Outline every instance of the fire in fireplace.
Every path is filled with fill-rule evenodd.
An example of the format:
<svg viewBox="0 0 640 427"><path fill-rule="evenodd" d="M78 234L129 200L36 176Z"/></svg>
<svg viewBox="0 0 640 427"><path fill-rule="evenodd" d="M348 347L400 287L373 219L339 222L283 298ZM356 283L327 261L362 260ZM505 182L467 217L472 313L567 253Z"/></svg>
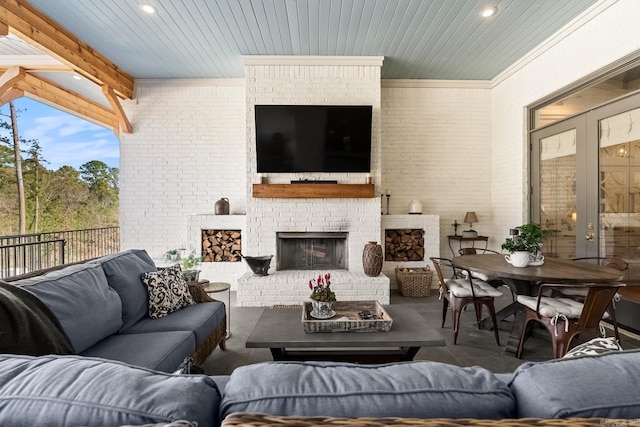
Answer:
<svg viewBox="0 0 640 427"><path fill-rule="evenodd" d="M276 269L281 270L347 269L348 261L347 241L348 233L344 232L277 232Z"/></svg>

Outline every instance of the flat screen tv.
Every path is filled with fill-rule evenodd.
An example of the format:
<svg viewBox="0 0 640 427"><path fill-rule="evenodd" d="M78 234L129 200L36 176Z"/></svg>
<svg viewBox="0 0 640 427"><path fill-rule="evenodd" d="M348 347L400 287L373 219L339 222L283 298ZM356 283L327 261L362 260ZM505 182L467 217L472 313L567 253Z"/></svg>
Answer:
<svg viewBox="0 0 640 427"><path fill-rule="evenodd" d="M372 106L347 106L343 105L331 106L305 105L255 105L256 146L257 150L257 173L323 172L370 172L371 156L371 142Z"/></svg>

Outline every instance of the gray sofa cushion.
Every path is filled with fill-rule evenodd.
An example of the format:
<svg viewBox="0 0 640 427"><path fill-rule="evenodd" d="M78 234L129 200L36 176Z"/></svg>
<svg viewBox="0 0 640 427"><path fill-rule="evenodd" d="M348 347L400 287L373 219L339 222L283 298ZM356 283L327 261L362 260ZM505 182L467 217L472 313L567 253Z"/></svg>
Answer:
<svg viewBox="0 0 640 427"><path fill-rule="evenodd" d="M70 266L58 271L54 271L41 276L25 279L14 283L35 294L57 317L72 343L76 352L79 353L106 337L118 331L122 324L122 306L119 295L108 285L103 269L98 265L85 263Z"/></svg>
<svg viewBox="0 0 640 427"><path fill-rule="evenodd" d="M267 362L236 368L231 375L225 390L221 408L221 419L234 412L264 413L276 415L355 417L463 418L497 419L512 418L515 413L515 401L507 385L498 379L488 370L478 367L463 368L435 362L417 362L381 365L359 365L342 363L302 362Z"/></svg>
<svg viewBox="0 0 640 427"><path fill-rule="evenodd" d="M637 387L640 382L640 349L596 356L588 356L535 363L525 363L516 370L509 385L517 401L517 417L558 418L580 417L589 418L640 419L640 394Z"/></svg>
<svg viewBox="0 0 640 427"><path fill-rule="evenodd" d="M144 367L164 372L175 372L186 356L192 354L195 350L195 337L191 331L170 331L140 334L119 334L110 336L79 354L84 356L97 357L124 362L132 365Z"/></svg>
<svg viewBox="0 0 640 427"><path fill-rule="evenodd" d="M144 272L157 271L156 266L145 250L137 249L131 249L119 253L106 256L92 262L102 265L110 287L111 286L120 296L122 301L122 325L121 329L125 329L142 318L148 317L148 293L141 277Z"/></svg>
<svg viewBox="0 0 640 427"><path fill-rule="evenodd" d="M167 423L181 419L198 422L200 426L219 426L218 409L220 395L215 382L207 376L195 375L172 375L111 361L73 356L43 356L35 358L28 356L0 355L0 426L100 426L137 425L153 423Z"/></svg>
<svg viewBox="0 0 640 427"><path fill-rule="evenodd" d="M195 335L197 345L201 344L207 339L210 334L223 320L225 316L225 307L223 303L219 302L210 302L208 303L201 303L189 306L172 313L167 316L156 319L146 318L140 320L130 327L121 332L122 334L174 331L178 330L183 331L192 331Z"/></svg>

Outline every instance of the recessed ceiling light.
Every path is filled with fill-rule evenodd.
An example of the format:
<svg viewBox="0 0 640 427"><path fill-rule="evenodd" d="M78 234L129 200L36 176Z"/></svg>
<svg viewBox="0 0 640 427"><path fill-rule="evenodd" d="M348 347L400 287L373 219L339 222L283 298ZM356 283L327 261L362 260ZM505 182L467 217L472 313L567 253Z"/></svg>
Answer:
<svg viewBox="0 0 640 427"><path fill-rule="evenodd" d="M72 77L72 78L77 80L81 80L82 78L81 76L77 74L73 74Z"/></svg>
<svg viewBox="0 0 640 427"><path fill-rule="evenodd" d="M497 11L497 7L493 6L489 6L482 10L481 15L482 17L487 18L493 16Z"/></svg>
<svg viewBox="0 0 640 427"><path fill-rule="evenodd" d="M139 3L139 8L145 13L149 14L153 14L156 12L156 8L152 5L148 3L141 3L140 5Z"/></svg>

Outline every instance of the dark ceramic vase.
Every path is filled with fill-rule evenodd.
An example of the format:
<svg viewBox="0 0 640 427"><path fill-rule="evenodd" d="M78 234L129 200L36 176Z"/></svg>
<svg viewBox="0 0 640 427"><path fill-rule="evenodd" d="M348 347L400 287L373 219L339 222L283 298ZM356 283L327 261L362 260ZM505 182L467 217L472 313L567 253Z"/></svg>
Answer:
<svg viewBox="0 0 640 427"><path fill-rule="evenodd" d="M370 241L365 246L363 252L363 267L365 275L372 277L376 277L381 273L383 261L382 246L376 242Z"/></svg>

